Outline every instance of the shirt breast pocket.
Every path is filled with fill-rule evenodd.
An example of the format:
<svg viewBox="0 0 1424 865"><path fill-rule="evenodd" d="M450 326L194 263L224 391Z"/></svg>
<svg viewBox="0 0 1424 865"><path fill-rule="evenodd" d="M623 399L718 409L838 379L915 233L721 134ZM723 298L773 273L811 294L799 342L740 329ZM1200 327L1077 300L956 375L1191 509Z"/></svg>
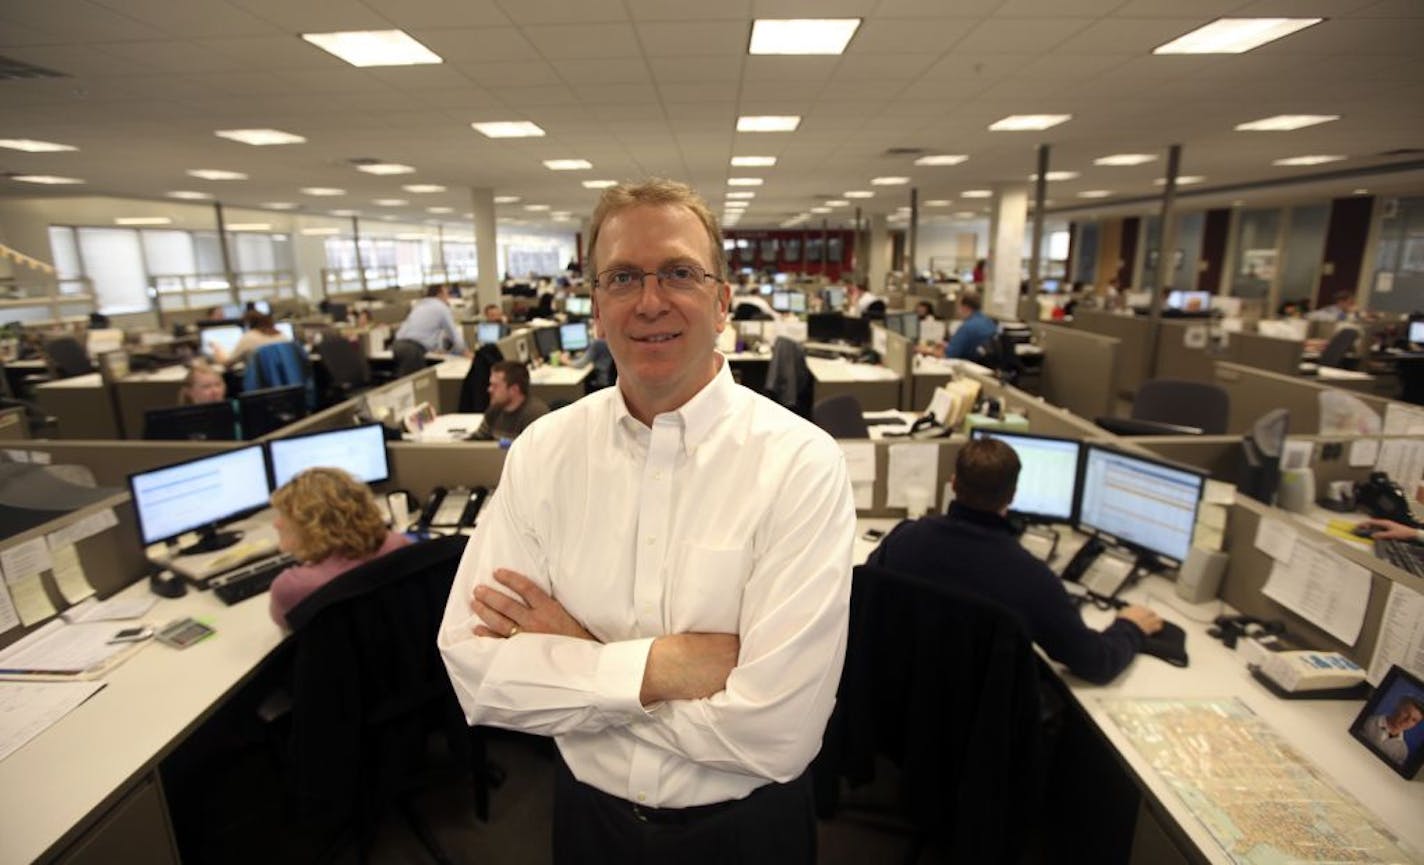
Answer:
<svg viewBox="0 0 1424 865"><path fill-rule="evenodd" d="M667 599L670 633L704 632L709 633L738 633L742 598L745 585L750 575L751 550L743 547L719 547L685 543L678 557L671 583L671 591Z"/></svg>

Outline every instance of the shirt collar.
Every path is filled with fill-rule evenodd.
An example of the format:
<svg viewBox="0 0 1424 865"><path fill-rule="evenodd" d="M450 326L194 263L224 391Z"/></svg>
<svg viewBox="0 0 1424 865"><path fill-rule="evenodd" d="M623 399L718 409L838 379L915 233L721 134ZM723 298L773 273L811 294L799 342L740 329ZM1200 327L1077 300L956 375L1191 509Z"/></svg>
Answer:
<svg viewBox="0 0 1424 865"><path fill-rule="evenodd" d="M720 352L714 352L720 366L713 379L679 408L659 416L673 415L683 430L683 443L685 452L691 454L699 444L707 438L718 421L731 407L735 384L730 371L730 364ZM620 387L615 387L615 397L613 401L613 416L615 424L630 432L634 432L643 425L630 413Z"/></svg>
<svg viewBox="0 0 1424 865"><path fill-rule="evenodd" d="M951 519L960 520L987 528L1012 533L1012 527L1008 520L1000 514L976 509L968 507L958 502L951 502L947 516Z"/></svg>

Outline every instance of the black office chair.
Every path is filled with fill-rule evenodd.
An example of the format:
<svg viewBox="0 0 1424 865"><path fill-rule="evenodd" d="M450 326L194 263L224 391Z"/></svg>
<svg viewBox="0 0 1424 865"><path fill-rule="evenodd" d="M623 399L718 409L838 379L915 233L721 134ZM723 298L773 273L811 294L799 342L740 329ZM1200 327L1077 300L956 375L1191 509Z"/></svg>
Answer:
<svg viewBox="0 0 1424 865"><path fill-rule="evenodd" d="M755 304L744 302L734 304L732 318L735 321L765 320L770 318L761 307Z"/></svg>
<svg viewBox="0 0 1424 865"><path fill-rule="evenodd" d="M346 399L372 384L372 374L370 366L357 344L330 330L324 336L319 345L320 362L329 379L325 403L330 404Z"/></svg>
<svg viewBox="0 0 1424 865"><path fill-rule="evenodd" d="M435 642L455 572L468 539L456 534L402 548L338 576L294 607L287 618L294 631L291 726L288 761L298 813L307 818L351 819L365 862L383 810L391 804L400 804L411 827L435 860L447 861L428 829L409 806L409 798L421 787L469 772L472 776L476 815L487 820L489 787L498 783L497 772L486 764L483 734L467 725ZM434 757L427 750L429 733L441 732L449 753Z"/></svg>
<svg viewBox="0 0 1424 865"><path fill-rule="evenodd" d="M82 343L76 338L69 336L62 336L46 340L43 346L44 356L54 378L61 379L83 375L93 372L94 368Z"/></svg>
<svg viewBox="0 0 1424 865"><path fill-rule="evenodd" d="M1400 400L1417 405L1424 405L1424 356L1418 357L1400 358L1397 363L1397 373L1401 386Z"/></svg>
<svg viewBox="0 0 1424 865"><path fill-rule="evenodd" d="M864 439L869 438L868 426L865 421L860 403L854 395L844 394L817 401L813 407L812 418L815 424L837 439Z"/></svg>
<svg viewBox="0 0 1424 865"><path fill-rule="evenodd" d="M854 569L847 652L836 704L813 768L819 816L831 817L840 805L839 780L845 778L855 787L874 780L878 767L897 769L898 795L890 807L907 822L912 841L905 862L915 862L928 842L945 853L945 862L1015 863L1037 818L1047 750L1042 736L1036 655L1018 617L1000 606L954 590L949 583L906 576L867 565Z"/></svg>
<svg viewBox="0 0 1424 865"><path fill-rule="evenodd" d="M813 381L806 359L805 346L782 335L774 340L763 393L767 396L802 417L810 417Z"/></svg>
<svg viewBox="0 0 1424 865"><path fill-rule="evenodd" d="M1360 336L1360 330L1348 327L1337 330L1322 350L1317 361L1318 365L1327 367L1344 368L1346 356L1356 345Z"/></svg>
<svg viewBox="0 0 1424 865"><path fill-rule="evenodd" d="M16 398L11 389L4 363L0 361L0 410L15 407L23 408L30 439L57 437L58 431L58 418L48 415L43 408L33 401Z"/></svg>
<svg viewBox="0 0 1424 865"><path fill-rule="evenodd" d="M874 320L884 320L887 310L884 300L875 300L868 305L862 314L863 318Z"/></svg>
<svg viewBox="0 0 1424 865"><path fill-rule="evenodd" d="M1156 379L1144 383L1138 388L1132 407L1131 420L1156 424L1166 424L1176 429L1163 428L1153 432L1149 426L1139 427L1140 432L1128 432L1122 434L1176 434L1197 431L1201 434L1218 435L1226 432L1230 411L1230 398L1228 392L1219 385L1188 380Z"/></svg>
<svg viewBox="0 0 1424 865"><path fill-rule="evenodd" d="M392 355L395 362L395 376L399 378L424 369L426 365L425 360L426 349L421 343L408 339L396 339L391 346Z"/></svg>
<svg viewBox="0 0 1424 865"><path fill-rule="evenodd" d="M471 361L470 368L461 385L457 410L461 413L484 413L488 408L489 400L488 387L493 366L503 361L503 356L496 345L486 344L477 349Z"/></svg>

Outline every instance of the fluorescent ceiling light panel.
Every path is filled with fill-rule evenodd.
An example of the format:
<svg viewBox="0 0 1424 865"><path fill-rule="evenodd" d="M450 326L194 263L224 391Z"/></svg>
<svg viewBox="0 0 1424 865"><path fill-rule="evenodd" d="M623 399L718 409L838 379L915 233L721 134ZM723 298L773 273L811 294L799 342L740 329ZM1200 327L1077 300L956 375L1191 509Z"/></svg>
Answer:
<svg viewBox="0 0 1424 865"><path fill-rule="evenodd" d="M771 156L735 156L731 158L731 166L736 167L771 167L775 165L777 161L777 157Z"/></svg>
<svg viewBox="0 0 1424 865"><path fill-rule="evenodd" d="M851 190L843 193L844 197L848 199L866 199L874 197L875 193L869 190Z"/></svg>
<svg viewBox="0 0 1424 865"><path fill-rule="evenodd" d="M193 169L185 172L190 176L206 180L215 181L225 181L244 180L248 178L247 174L241 172L213 169Z"/></svg>
<svg viewBox="0 0 1424 865"><path fill-rule="evenodd" d="M543 163L546 168L556 171L587 170L593 167L589 161L582 159L554 159L552 160L544 160Z"/></svg>
<svg viewBox="0 0 1424 865"><path fill-rule="evenodd" d="M126 226L147 226L166 225L171 224L172 220L168 217L119 217L115 219L115 225Z"/></svg>
<svg viewBox="0 0 1424 865"><path fill-rule="evenodd" d="M878 177L874 178L870 181L872 185L879 185L884 186L909 184L910 178L907 177L888 176L884 177Z"/></svg>
<svg viewBox="0 0 1424 865"><path fill-rule="evenodd" d="M1256 120L1239 124L1234 127L1236 131L1292 131L1341 119L1339 115L1276 115Z"/></svg>
<svg viewBox="0 0 1424 865"><path fill-rule="evenodd" d="M939 199L925 201L925 205L929 207L944 207L948 206L952 203L951 200Z"/></svg>
<svg viewBox="0 0 1424 865"><path fill-rule="evenodd" d="M957 218L964 219L976 218L976 214L972 211L960 211L953 214L952 215Z"/></svg>
<svg viewBox="0 0 1424 865"><path fill-rule="evenodd" d="M394 163L373 163L375 164L357 165L357 169L363 172L380 176L396 175L414 173L416 169L411 166Z"/></svg>
<svg viewBox="0 0 1424 865"><path fill-rule="evenodd" d="M915 160L913 164L919 166L951 166L960 164L964 162L970 157L966 155L950 154L936 154L923 156Z"/></svg>
<svg viewBox="0 0 1424 865"><path fill-rule="evenodd" d="M1205 176L1198 176L1184 175L1177 178L1177 186L1198 184L1205 180ZM1160 186L1164 186L1166 182L1165 178L1158 178L1154 180L1154 185Z"/></svg>
<svg viewBox="0 0 1424 865"><path fill-rule="evenodd" d="M600 189L609 188L617 185L617 181L609 179L603 179L599 180L588 180L582 181L582 187L590 189Z"/></svg>
<svg viewBox="0 0 1424 865"><path fill-rule="evenodd" d="M301 230L301 234L308 236L330 236L339 234L341 229L333 227L315 227L313 228L305 228Z"/></svg>
<svg viewBox="0 0 1424 865"><path fill-rule="evenodd" d="M489 138L508 138L541 137L546 135L545 131L536 124L528 121L498 121L496 122L476 122L471 124L472 128Z"/></svg>
<svg viewBox="0 0 1424 865"><path fill-rule="evenodd" d="M991 190L981 189L964 190L960 193L962 198L990 198L993 194Z"/></svg>
<svg viewBox="0 0 1424 865"><path fill-rule="evenodd" d="M1152 54L1232 54L1243 53L1321 22L1323 18L1220 18L1155 48Z"/></svg>
<svg viewBox="0 0 1424 865"><path fill-rule="evenodd" d="M443 63L442 58L401 30L386 30L382 31L350 31L301 34L301 38L318 47L357 67L418 65Z"/></svg>
<svg viewBox="0 0 1424 865"><path fill-rule="evenodd" d="M373 203L379 206L386 207L395 207L404 206L410 203L405 199L382 198L380 199L374 199Z"/></svg>
<svg viewBox="0 0 1424 865"><path fill-rule="evenodd" d="M764 184L764 179L755 177L730 177L726 183L730 186L737 186L741 187L752 186L760 186Z"/></svg>
<svg viewBox="0 0 1424 865"><path fill-rule="evenodd" d="M508 204L517 203L522 199L518 196L513 196L505 195L503 196L494 196L493 201L496 204Z"/></svg>
<svg viewBox="0 0 1424 865"><path fill-rule="evenodd" d="M443 185L431 184L411 184L402 186L402 190L412 193L421 194L445 192L447 188Z"/></svg>
<svg viewBox="0 0 1424 865"><path fill-rule="evenodd" d="M755 197L756 193L752 191L732 191L725 193L725 198L730 199L751 199Z"/></svg>
<svg viewBox="0 0 1424 865"><path fill-rule="evenodd" d="M738 117L737 126L737 132L790 132L796 130L801 120L800 116L783 116L765 115L759 116L747 115Z"/></svg>
<svg viewBox="0 0 1424 865"><path fill-rule="evenodd" d="M1049 171L1046 175L1047 181L1054 182L1074 179L1079 176L1079 172L1067 171ZM1037 173L1028 176L1030 181L1037 181L1038 177Z"/></svg>
<svg viewBox="0 0 1424 865"><path fill-rule="evenodd" d="M26 139L0 139L0 148L4 148L33 153L46 152L75 151L79 148L73 146L50 142Z"/></svg>
<svg viewBox="0 0 1424 865"><path fill-rule="evenodd" d="M272 210L292 210L297 208L297 204L290 202L267 202L261 204L260 207Z"/></svg>
<svg viewBox="0 0 1424 865"><path fill-rule="evenodd" d="M525 205L524 210L532 212L543 212L548 211L551 209L549 205L545 204L531 204Z"/></svg>
<svg viewBox="0 0 1424 865"><path fill-rule="evenodd" d="M991 131L1041 131L1058 125L1071 119L1072 115L1068 114L1036 114L1032 115L1011 115L995 122L987 128Z"/></svg>
<svg viewBox="0 0 1424 865"><path fill-rule="evenodd" d="M58 185L81 184L85 182L81 179L60 176L40 175L19 175L11 177L13 180L28 183L48 185Z"/></svg>
<svg viewBox="0 0 1424 865"><path fill-rule="evenodd" d="M267 231L271 229L270 223L231 223L225 225L225 229L233 231Z"/></svg>
<svg viewBox="0 0 1424 865"><path fill-rule="evenodd" d="M171 191L166 193L167 197L184 200L207 200L212 198L211 194L205 192L186 190Z"/></svg>
<svg viewBox="0 0 1424 865"><path fill-rule="evenodd" d="M361 211L354 209L338 209L330 211L330 215L341 217L355 217L360 215Z"/></svg>
<svg viewBox="0 0 1424 865"><path fill-rule="evenodd" d="M453 208L442 206L427 207L427 212L433 214L447 214L453 212Z"/></svg>
<svg viewBox="0 0 1424 865"><path fill-rule="evenodd" d="M754 19L748 54L757 55L841 55L862 21L858 18L841 19Z"/></svg>
<svg viewBox="0 0 1424 865"><path fill-rule="evenodd" d="M825 200L824 205L830 207L842 207L849 206L849 201L842 199Z"/></svg>
<svg viewBox="0 0 1424 865"><path fill-rule="evenodd" d="M304 143L307 139L302 136L275 129L238 129L234 130L217 130L214 134L218 137L254 146L265 146Z"/></svg>
<svg viewBox="0 0 1424 865"><path fill-rule="evenodd" d="M1345 160L1346 156L1341 155L1305 155L1274 160L1272 164L1280 166L1310 166Z"/></svg>
<svg viewBox="0 0 1424 865"><path fill-rule="evenodd" d="M828 207L813 207L809 209L811 213L820 214L827 214L832 212L832 209Z"/></svg>
<svg viewBox="0 0 1424 865"><path fill-rule="evenodd" d="M1154 161L1158 158L1151 154L1116 154L1103 157L1094 160L1094 165L1119 167L1128 166L1134 166Z"/></svg>
<svg viewBox="0 0 1424 865"><path fill-rule="evenodd" d="M1110 190L1088 190L1077 193L1077 197L1088 199L1096 199L1109 197L1112 194Z"/></svg>
<svg viewBox="0 0 1424 865"><path fill-rule="evenodd" d="M314 187L306 187L299 189L302 193L310 196L327 197L344 195L346 190L338 188Z"/></svg>

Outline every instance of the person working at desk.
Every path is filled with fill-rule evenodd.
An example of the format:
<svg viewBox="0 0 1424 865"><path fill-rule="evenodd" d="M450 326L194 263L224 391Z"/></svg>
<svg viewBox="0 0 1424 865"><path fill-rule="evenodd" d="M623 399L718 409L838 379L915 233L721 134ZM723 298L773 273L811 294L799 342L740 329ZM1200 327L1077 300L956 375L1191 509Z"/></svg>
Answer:
<svg viewBox="0 0 1424 865"><path fill-rule="evenodd" d="M529 369L523 364L515 361L500 361L491 368L488 390L489 403L480 426L471 437L476 440L514 440L535 420L549 413L549 407L542 399L529 395L530 381Z"/></svg>
<svg viewBox="0 0 1424 865"><path fill-rule="evenodd" d="M369 487L337 468L310 468L298 474L272 494L271 504L276 514L274 522L280 550L296 558L300 562L279 573L270 588L269 610L273 621L285 628L288 614L300 601L344 572L411 543L404 534L388 530Z"/></svg>
<svg viewBox="0 0 1424 865"><path fill-rule="evenodd" d="M448 290L443 284L428 287L426 297L412 304L410 312L395 334L395 340L418 343L427 352L440 352L448 350L468 357L472 356L450 308Z"/></svg>
<svg viewBox="0 0 1424 865"><path fill-rule="evenodd" d="M1369 532L1368 536L1374 540L1392 540L1413 541L1419 543L1424 543L1424 529L1416 528L1388 519L1371 518L1357 523L1356 530L1362 532Z"/></svg>
<svg viewBox="0 0 1424 865"><path fill-rule="evenodd" d="M616 379L616 365L606 340L602 338L593 338L581 356L571 360L565 352L565 362L573 368L579 369L592 366L592 370L587 381L590 391L613 385Z"/></svg>
<svg viewBox="0 0 1424 865"><path fill-rule="evenodd" d="M219 402L226 399L226 384L222 374L204 362L194 361L191 366L179 390L178 401L180 405L189 405Z"/></svg>
<svg viewBox="0 0 1424 865"><path fill-rule="evenodd" d="M1354 320L1356 316L1354 295L1348 292L1342 292L1335 293L1332 303L1309 313L1306 318L1313 321L1333 321L1340 322Z"/></svg>
<svg viewBox="0 0 1424 865"><path fill-rule="evenodd" d="M957 308L960 324L946 343L919 347L917 351L922 354L947 358L972 359L981 356L982 350L998 333L998 323L981 311L982 302L978 293L965 287L959 294Z"/></svg>
<svg viewBox="0 0 1424 865"><path fill-rule="evenodd" d="M456 575L438 641L468 721L554 737L560 753L554 801L553 849L555 863L704 862L814 863L816 830L807 766L819 749L845 652L855 514L844 456L829 435L732 380L729 363L714 350L731 302L720 231L703 199L682 183L656 180L606 189L592 216L589 246L595 325L618 363L618 385L585 397L532 426L510 449L496 496L482 515Z"/></svg>
<svg viewBox="0 0 1424 865"><path fill-rule="evenodd" d="M1404 734L1424 721L1424 703L1415 697L1406 695L1398 699L1390 713L1372 716L1364 722L1364 731L1367 739L1393 762L1401 765L1408 761L1410 748Z"/></svg>
<svg viewBox="0 0 1424 865"><path fill-rule="evenodd" d="M288 341L287 337L276 328L273 318L270 314L253 311L244 316L248 323L248 328L237 341L230 353L214 342L209 344L214 363L227 366L243 362L260 348L273 344Z"/></svg>
<svg viewBox="0 0 1424 865"><path fill-rule="evenodd" d="M871 305L878 302L884 307L884 301L863 286L855 282L847 282L847 296L849 303L849 308L855 316L866 317Z"/></svg>
<svg viewBox="0 0 1424 865"><path fill-rule="evenodd" d="M951 482L956 496L947 513L900 523L869 556L866 563L911 576L953 582L955 587L997 603L1017 613L1024 622L1029 636L1053 658L1087 681L1102 684L1114 679L1136 655L1145 636L1161 630L1162 620L1150 609L1131 605L1119 610L1117 619L1101 633L1087 628L1059 578L1042 562L1020 546L1006 517L1016 491L1020 462L1012 447L997 439L975 439L960 448Z"/></svg>
<svg viewBox="0 0 1424 865"><path fill-rule="evenodd" d="M487 304L483 310L483 321L491 323L504 323L506 319L501 305L497 304Z"/></svg>

